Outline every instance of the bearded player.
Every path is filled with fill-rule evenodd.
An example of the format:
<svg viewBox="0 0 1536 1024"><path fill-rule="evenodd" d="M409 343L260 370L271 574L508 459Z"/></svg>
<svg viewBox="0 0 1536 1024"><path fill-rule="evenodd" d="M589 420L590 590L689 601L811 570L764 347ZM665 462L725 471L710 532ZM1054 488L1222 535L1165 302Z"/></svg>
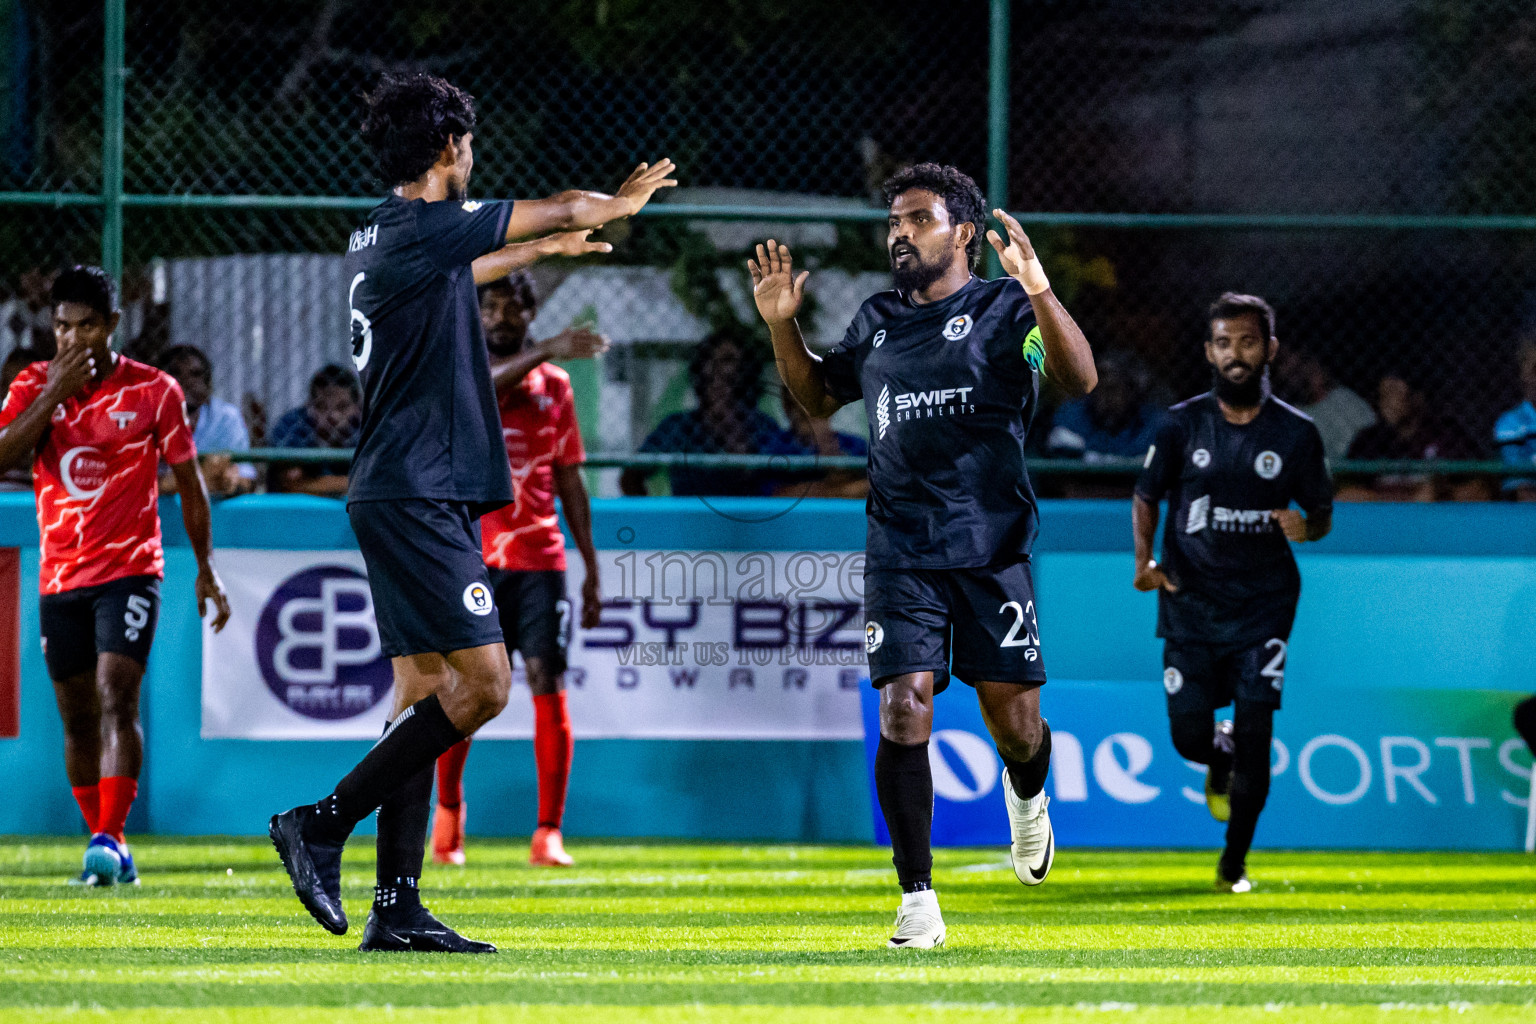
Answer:
<svg viewBox="0 0 1536 1024"><path fill-rule="evenodd" d="M601 611L599 572L591 531L590 505L580 468L585 460L569 375L549 361L592 358L608 348L605 338L589 330L568 330L536 343L528 332L538 308L532 277L520 271L479 288L480 313L500 410L503 436L513 480L514 502L481 518L483 553L507 651L521 653L534 709L534 746L538 786L538 816L528 859L533 866L566 867L574 862L563 846L561 827L573 750L572 732L565 692L566 655L571 633L571 608L565 587L566 549L554 504L557 495L585 567L581 611L583 629L596 627ZM466 812L461 781L472 738L466 738L437 759L438 802L433 825L433 860L443 864L463 864Z"/></svg>
<svg viewBox="0 0 1536 1024"><path fill-rule="evenodd" d="M823 418L862 398L869 415L869 492L865 589L867 650L873 685L880 690L880 735L875 764L876 793L889 830L902 898L889 947L930 948L944 944L946 930L932 884L931 838L933 787L928 748L935 695L947 687L951 671L973 688L1003 762L1002 783L1012 834L1011 855L1016 876L1027 886L1044 882L1054 860L1054 842L1043 788L1049 767L1050 731L1040 712L1040 688L1045 680L1029 558L1039 519L1023 450L1043 373L1068 395L1086 394L1096 383L1092 352L1081 331L1055 296L1027 237L1016 221L997 209L1010 241L987 233L1010 277L988 282L972 274L980 253L986 201L972 179L954 168L929 163L900 172L883 184L888 207L888 251L896 287L865 301L840 344L820 358L808 351L797 321L808 273L794 274L789 250L770 240L749 263L757 307L768 323L782 379L808 414Z"/></svg>
<svg viewBox="0 0 1536 1024"><path fill-rule="evenodd" d="M124 833L144 755L138 693L156 627L164 567L158 511L158 466L162 458L176 476L184 524L198 564L195 591L201 615L213 605L212 629L220 631L231 613L223 587L212 566L209 505L179 385L166 373L115 353L110 342L119 320L114 282L101 268L78 266L61 273L50 290L57 354L52 361L29 364L14 380L0 409L0 469L15 468L32 458L41 543L39 612L45 660L65 729L65 772L91 835L77 882L93 887L140 882Z"/></svg>
<svg viewBox="0 0 1536 1024"><path fill-rule="evenodd" d="M1319 431L1308 416L1270 395L1267 367L1278 351L1272 308L1260 297L1225 293L1211 306L1205 354L1213 373L1213 390L1174 406L1150 449L1133 498L1136 590L1159 592L1157 636L1164 638L1164 678L1173 744L1184 759L1207 766L1206 796L1213 818L1227 822L1226 844L1217 866L1216 887L1236 894L1251 891L1245 860L1270 786L1273 715L1280 708L1288 644L1300 591L1300 577L1290 544L1321 540L1331 529L1333 488ZM1160 563L1152 556L1161 500L1170 503ZM1213 711L1233 703L1233 719L1215 724Z"/></svg>
<svg viewBox="0 0 1536 1024"><path fill-rule="evenodd" d="M658 189L672 185L670 160L638 167L614 195L576 190L533 201L468 201L476 115L473 97L442 79L424 74L385 74L370 95L362 135L390 192L351 236L344 262L352 324L353 357L363 389L363 416L350 478L347 513L366 565L383 652L391 658L396 691L392 715L382 738L328 796L272 817L268 831L302 904L323 927L337 935L348 929L340 888L341 850L357 823L378 809L377 883L360 950L492 953L494 945L467 939L440 922L421 904L418 888L432 808L433 767L438 757L501 712L509 696L511 670L483 557L479 517L513 500L513 489L474 287L549 256L607 252L610 246L586 240L591 228L637 213Z"/></svg>

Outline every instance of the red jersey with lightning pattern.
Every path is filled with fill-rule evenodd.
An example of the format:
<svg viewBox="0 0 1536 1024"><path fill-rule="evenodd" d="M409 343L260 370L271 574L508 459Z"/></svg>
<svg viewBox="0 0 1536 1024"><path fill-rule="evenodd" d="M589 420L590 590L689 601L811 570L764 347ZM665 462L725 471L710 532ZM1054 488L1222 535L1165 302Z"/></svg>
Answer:
<svg viewBox="0 0 1536 1024"><path fill-rule="evenodd" d="M36 452L33 471L41 543L40 587L43 594L56 594L132 576L163 576L164 562L158 513L158 463L178 464L196 456L180 385L166 373L119 355L114 368L104 381L93 381L57 408ZM9 425L42 394L47 384L48 364L40 361L23 369L12 384L0 409L0 430Z"/></svg>
<svg viewBox="0 0 1536 1024"><path fill-rule="evenodd" d="M504 441L510 464L514 494L514 503L486 514L480 519L485 563L492 568L520 571L562 570L566 569L565 544L555 510L554 466L581 465L585 460L569 375L558 367L540 363L516 386L498 394Z"/></svg>

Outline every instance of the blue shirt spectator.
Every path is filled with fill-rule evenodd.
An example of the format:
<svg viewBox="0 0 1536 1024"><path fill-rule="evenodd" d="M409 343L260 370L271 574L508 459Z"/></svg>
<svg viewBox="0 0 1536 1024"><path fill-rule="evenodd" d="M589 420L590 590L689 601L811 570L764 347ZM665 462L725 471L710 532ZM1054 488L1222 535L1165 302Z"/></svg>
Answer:
<svg viewBox="0 0 1536 1024"><path fill-rule="evenodd" d="M349 369L333 364L324 367L311 379L307 404L282 414L270 430L270 442L274 448L350 448L356 445L361 420L360 391L355 375ZM276 491L294 491L340 497L346 493L349 465L345 463L306 463L274 468L269 487Z"/></svg>
<svg viewBox="0 0 1536 1024"><path fill-rule="evenodd" d="M1047 442L1048 453L1054 456L1092 461L1119 457L1140 458L1145 455L1167 414L1163 408L1147 400L1149 385L1147 372L1136 358L1128 353L1110 351L1102 354L1096 359L1099 381L1097 387L1086 397L1064 403L1056 410Z"/></svg>
<svg viewBox="0 0 1536 1024"><path fill-rule="evenodd" d="M1494 432L1503 462L1510 466L1530 467L1536 473L1536 339L1528 339L1520 345L1517 355L1517 362L1524 398L1521 404L1503 413L1496 421ZM1503 491L1514 494L1519 500L1536 500L1536 477L1510 477L1504 481Z"/></svg>
<svg viewBox="0 0 1536 1024"><path fill-rule="evenodd" d="M669 415L645 438L638 451L644 453L713 454L811 454L775 421L757 409L739 409L733 431L723 437L713 429L700 409L690 410ZM713 468L687 465L686 461L669 469L672 493L676 495L763 496L773 493L775 478L764 472Z"/></svg>
<svg viewBox="0 0 1536 1024"><path fill-rule="evenodd" d="M230 464L226 458L208 458L209 453L248 450L250 446L248 432L242 415L236 407L212 396L212 365L206 354L196 346L180 345L167 350L160 355L159 365L181 385L189 419L193 426L193 439L199 455L208 489L212 495L228 495L246 492L254 488L257 475L255 467L247 463ZM167 467L162 467L161 488L165 494L175 490L175 482Z"/></svg>

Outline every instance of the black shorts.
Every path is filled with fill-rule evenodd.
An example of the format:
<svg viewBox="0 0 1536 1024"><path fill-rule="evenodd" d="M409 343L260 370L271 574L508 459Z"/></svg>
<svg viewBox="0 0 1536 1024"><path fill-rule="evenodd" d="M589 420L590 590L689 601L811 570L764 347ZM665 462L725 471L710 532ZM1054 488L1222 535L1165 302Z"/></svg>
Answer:
<svg viewBox="0 0 1536 1024"><path fill-rule="evenodd" d="M1164 641L1164 683L1170 715L1210 712L1238 700L1279 708L1281 703L1288 637L1276 637L1242 646L1220 646Z"/></svg>
<svg viewBox="0 0 1536 1024"><path fill-rule="evenodd" d="M431 499L398 499L351 502L348 506L349 518L365 562L383 654L389 658L426 653L445 653L502 642L501 629L482 553L480 527L466 503Z"/></svg>
<svg viewBox="0 0 1536 1024"><path fill-rule="evenodd" d="M130 576L99 585L40 596L39 606L41 635L47 669L51 679L60 680L95 671L98 655L106 652L127 656L146 666L156 627L160 602L160 580L153 576Z"/></svg>
<svg viewBox="0 0 1536 1024"><path fill-rule="evenodd" d="M505 644L509 651L517 651L526 659L541 658L550 672L557 675L567 669L567 651L571 635L571 607L565 592L565 571L558 570L518 571L490 568L489 574Z"/></svg>
<svg viewBox="0 0 1536 1024"><path fill-rule="evenodd" d="M996 566L954 569L873 570L865 572L866 647L873 684L880 688L891 676L924 671L935 672L935 694L947 687L951 671L964 682L990 681L1043 684L1046 677L1039 637L1031 567L1025 560Z"/></svg>

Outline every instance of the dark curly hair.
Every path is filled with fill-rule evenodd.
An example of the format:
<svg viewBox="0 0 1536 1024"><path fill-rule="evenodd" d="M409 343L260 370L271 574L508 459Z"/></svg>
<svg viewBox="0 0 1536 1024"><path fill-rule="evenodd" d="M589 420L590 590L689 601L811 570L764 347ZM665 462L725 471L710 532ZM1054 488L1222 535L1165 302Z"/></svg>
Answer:
<svg viewBox="0 0 1536 1024"><path fill-rule="evenodd" d="M50 288L50 303L54 307L66 302L84 304L100 314L104 320L109 320L118 309L116 283L101 267L78 265L60 273Z"/></svg>
<svg viewBox="0 0 1536 1024"><path fill-rule="evenodd" d="M766 364L760 346L732 331L718 330L703 338L695 347L689 359L688 374L695 393L702 400L709 380L706 375L713 360L722 348L734 348L738 354L737 374L728 381L733 400L742 405L755 406L762 393L762 375Z"/></svg>
<svg viewBox="0 0 1536 1024"><path fill-rule="evenodd" d="M518 270L504 277L480 286L477 292L482 301L486 295L495 292L507 293L519 307L536 313L538 306L538 298L532 275L527 270Z"/></svg>
<svg viewBox="0 0 1536 1024"><path fill-rule="evenodd" d="M1230 292L1226 292L1219 296L1211 305L1208 312L1208 321L1233 318L1246 315L1255 317L1263 330L1266 340L1273 340L1275 336L1275 311L1265 300L1257 296Z"/></svg>
<svg viewBox="0 0 1536 1024"><path fill-rule="evenodd" d="M987 207L986 199L975 180L956 167L929 162L925 162L903 169L886 180L882 186L883 199L888 207L901 194L914 189L930 191L942 199L954 225L969 222L975 226L975 233L965 249L972 269L980 260Z"/></svg>
<svg viewBox="0 0 1536 1024"><path fill-rule="evenodd" d="M361 136L372 152L378 175L388 185L393 186L416 181L432 167L451 137L458 138L472 131L476 123L475 101L471 95L441 78L423 73L399 74L385 73L366 99L368 112L361 126Z"/></svg>

